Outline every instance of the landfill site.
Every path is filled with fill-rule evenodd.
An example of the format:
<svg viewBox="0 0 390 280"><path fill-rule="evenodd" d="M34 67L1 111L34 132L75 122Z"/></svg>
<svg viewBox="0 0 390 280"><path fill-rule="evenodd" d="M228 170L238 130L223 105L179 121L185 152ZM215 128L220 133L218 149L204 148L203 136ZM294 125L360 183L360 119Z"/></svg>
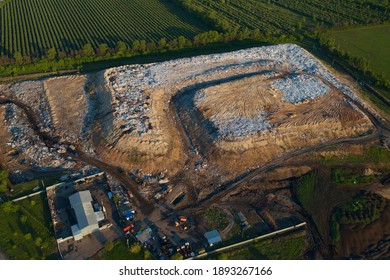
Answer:
<svg viewBox="0 0 390 280"><path fill-rule="evenodd" d="M177 249L186 257L195 257L200 249L211 245L204 233L213 231L203 213L211 208L227 217L227 222L217 230L222 241L231 239L237 227L257 235L269 233L306 222L307 218L293 197L289 180L309 173L313 169L304 163L289 165L287 160L339 143L374 137L379 130L377 113L361 99L354 83L323 64L307 51L297 45L283 44L141 65L130 65L113 68L94 74L55 77L34 81L26 81L0 86L0 155L4 168L10 171L12 179L22 181L56 169L77 172L81 170L94 170L104 173L107 181L98 193L105 194L104 203L109 210L103 214L113 225L104 230L116 230L107 240L120 237L117 227L131 233L157 258L169 258ZM317 248L317 234L307 226L307 251L320 257L321 248ZM50 201L67 201L69 195L56 199L56 192L50 191ZM72 193L94 187L72 188ZM70 238L70 226L66 229L60 228ZM92 191L92 200L103 203L103 198L96 199ZM91 258L94 251L78 258Z"/></svg>

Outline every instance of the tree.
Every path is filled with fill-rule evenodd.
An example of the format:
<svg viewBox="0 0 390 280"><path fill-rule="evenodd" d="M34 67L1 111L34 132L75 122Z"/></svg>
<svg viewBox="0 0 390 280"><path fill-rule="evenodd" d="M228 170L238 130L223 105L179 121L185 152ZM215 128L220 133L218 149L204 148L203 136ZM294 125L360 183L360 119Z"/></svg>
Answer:
<svg viewBox="0 0 390 280"><path fill-rule="evenodd" d="M178 48L181 49L185 47L187 39L183 36L179 36L178 39Z"/></svg>
<svg viewBox="0 0 390 280"><path fill-rule="evenodd" d="M49 48L51 49L47 50L47 54L46 52L48 60L51 61L55 60L57 56L57 52L55 48Z"/></svg>
<svg viewBox="0 0 390 280"><path fill-rule="evenodd" d="M27 216L23 215L20 217L20 221L23 225L24 224L27 222Z"/></svg>
<svg viewBox="0 0 390 280"><path fill-rule="evenodd" d="M16 64L21 65L23 62L23 58L20 52L16 51L14 54L14 59L16 60Z"/></svg>
<svg viewBox="0 0 390 280"><path fill-rule="evenodd" d="M165 48L167 43L165 38L161 38L158 42L158 46L160 50L161 49Z"/></svg>
<svg viewBox="0 0 390 280"><path fill-rule="evenodd" d="M58 57L60 60L65 58L66 57L66 53L62 51L59 51L58 53Z"/></svg>
<svg viewBox="0 0 390 280"><path fill-rule="evenodd" d="M37 237L34 243L35 243L35 244L39 249L41 246L43 241L41 237Z"/></svg>
<svg viewBox="0 0 390 280"><path fill-rule="evenodd" d="M145 40L141 40L140 43L140 47L139 48L141 53L144 53L146 50L146 41Z"/></svg>
<svg viewBox="0 0 390 280"><path fill-rule="evenodd" d="M106 251L109 252L113 250L114 246L113 242L109 241L107 241L104 246Z"/></svg>
<svg viewBox="0 0 390 280"><path fill-rule="evenodd" d="M182 260L184 259L183 255L179 252L176 252L175 254L171 256L171 260Z"/></svg>
<svg viewBox="0 0 390 280"><path fill-rule="evenodd" d="M123 56L125 53L127 49L126 43L122 41L118 41L115 49L117 55Z"/></svg>
<svg viewBox="0 0 390 280"><path fill-rule="evenodd" d="M103 44L99 44L97 51L97 53L99 56L103 56L106 55L108 49L108 45L105 43L101 43Z"/></svg>
<svg viewBox="0 0 390 280"><path fill-rule="evenodd" d="M19 206L16 204L12 202L4 202L6 203L2 204L3 211L6 213L15 213L19 210Z"/></svg>
<svg viewBox="0 0 390 280"><path fill-rule="evenodd" d="M144 259L147 260L151 259L151 255L149 251L147 250L145 250L144 253Z"/></svg>
<svg viewBox="0 0 390 280"><path fill-rule="evenodd" d="M94 51L91 44L89 43L88 43L84 45L82 49L82 55L87 56L92 56L94 53Z"/></svg>
<svg viewBox="0 0 390 280"><path fill-rule="evenodd" d="M141 250L142 249L141 244L137 242L137 243L132 244L130 247L130 252L134 254L138 254Z"/></svg>
<svg viewBox="0 0 390 280"><path fill-rule="evenodd" d="M8 176L8 172L7 172L4 170L0 170L0 193L5 193L7 190Z"/></svg>
<svg viewBox="0 0 390 280"><path fill-rule="evenodd" d="M132 44L132 51L136 53L140 51L140 44L139 40L134 40Z"/></svg>

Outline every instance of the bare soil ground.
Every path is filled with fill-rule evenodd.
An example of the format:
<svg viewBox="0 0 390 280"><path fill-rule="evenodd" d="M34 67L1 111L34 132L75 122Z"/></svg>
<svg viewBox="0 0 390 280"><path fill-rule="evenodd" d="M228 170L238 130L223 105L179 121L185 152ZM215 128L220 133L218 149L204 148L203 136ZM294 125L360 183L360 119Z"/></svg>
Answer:
<svg viewBox="0 0 390 280"><path fill-rule="evenodd" d="M85 120L89 107L87 94L85 90L87 85L87 76L71 76L69 77L58 77L49 79L44 82L47 97L49 101L51 112L55 127L63 131L63 135L70 137L74 141L83 137L83 129L85 125Z"/></svg>

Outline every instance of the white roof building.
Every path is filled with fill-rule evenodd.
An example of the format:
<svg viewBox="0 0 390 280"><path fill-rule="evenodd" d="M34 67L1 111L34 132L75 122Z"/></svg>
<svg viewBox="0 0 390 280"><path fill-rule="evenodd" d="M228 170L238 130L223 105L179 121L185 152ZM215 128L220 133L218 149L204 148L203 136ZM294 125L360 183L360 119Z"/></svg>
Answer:
<svg viewBox="0 0 390 280"><path fill-rule="evenodd" d="M71 227L73 237L76 241L81 239L85 236L93 232L94 231L99 230L98 222L104 219L104 214L100 211L95 212L92 205L92 199L91 195L89 191L82 191L74 194L69 197L69 199L71 206L74 210L77 219L77 223Z"/></svg>

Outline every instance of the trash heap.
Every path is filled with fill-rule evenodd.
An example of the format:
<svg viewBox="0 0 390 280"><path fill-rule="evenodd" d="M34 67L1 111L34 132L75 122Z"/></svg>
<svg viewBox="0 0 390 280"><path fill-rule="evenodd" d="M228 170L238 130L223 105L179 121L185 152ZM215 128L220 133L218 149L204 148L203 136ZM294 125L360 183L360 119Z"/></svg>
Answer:
<svg viewBox="0 0 390 280"><path fill-rule="evenodd" d="M5 144L12 149L15 156L23 155L23 159L20 160L19 163L29 165L39 169L63 167L64 168L69 168L73 166L73 162L71 162L58 153L62 147L57 144L58 147L54 148L49 148L41 141L36 133L31 127L22 109L13 104L7 104L6 111L5 120L10 134L12 138L12 142L8 142Z"/></svg>
<svg viewBox="0 0 390 280"><path fill-rule="evenodd" d="M149 96L144 92L155 83L150 71L150 66L137 65L135 66L125 66L117 68L107 74L106 78L108 78L113 94L113 100L112 104L115 118L114 121L114 125L120 128L123 132L136 134L140 135L148 132L148 130L152 128L149 121L150 117L150 113L151 101Z"/></svg>
<svg viewBox="0 0 390 280"><path fill-rule="evenodd" d="M314 99L320 96L324 95L330 91L330 87L323 82L318 78L306 75L295 74L285 78L278 79L272 82L272 86L282 92L284 96L284 100L293 104L296 104L305 101L309 99Z"/></svg>
<svg viewBox="0 0 390 280"><path fill-rule="evenodd" d="M38 112L39 116L40 125L41 129L50 128L52 124L52 119L50 113L50 109L43 83L42 81L28 81L26 82L19 82L14 84L9 87L10 92L12 97L21 102L28 105L30 107L36 112Z"/></svg>
<svg viewBox="0 0 390 280"><path fill-rule="evenodd" d="M123 132L138 135L146 134L151 128L151 115L152 89L167 89L174 94L181 89L181 85L190 86L197 83L242 74L258 72L260 69L267 70L298 72L304 72L317 75L322 77L353 98L357 99L349 88L344 85L333 76L317 59L304 49L294 44L283 44L242 50L226 53L199 56L174 60L151 64L124 66L110 69L105 72L106 81L112 93L113 98L112 105L115 117L114 125ZM330 91L329 87L318 79L303 75L299 75L289 78L274 82L273 86L283 92L285 100L294 104L323 95ZM252 132L267 129L270 125L263 120L265 115L261 114L255 119L248 120L244 118L233 120L222 120L217 126L221 135L241 136L245 135L244 131Z"/></svg>

